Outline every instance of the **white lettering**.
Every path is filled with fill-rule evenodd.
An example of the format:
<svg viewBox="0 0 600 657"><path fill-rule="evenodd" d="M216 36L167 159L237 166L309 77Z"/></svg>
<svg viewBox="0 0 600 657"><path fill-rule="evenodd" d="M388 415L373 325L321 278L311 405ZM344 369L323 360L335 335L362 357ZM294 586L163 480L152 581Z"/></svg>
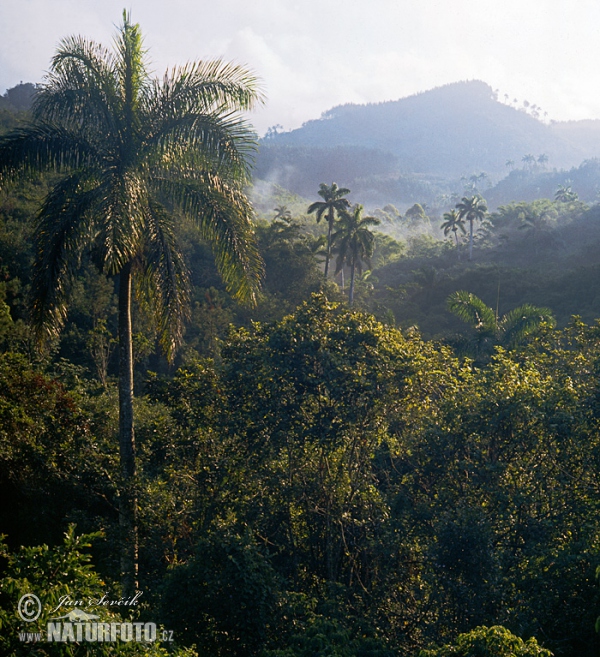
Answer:
<svg viewBox="0 0 600 657"><path fill-rule="evenodd" d="M57 641L61 641L61 637L62 623L57 623L49 622L47 626L47 638L48 642Z"/></svg>

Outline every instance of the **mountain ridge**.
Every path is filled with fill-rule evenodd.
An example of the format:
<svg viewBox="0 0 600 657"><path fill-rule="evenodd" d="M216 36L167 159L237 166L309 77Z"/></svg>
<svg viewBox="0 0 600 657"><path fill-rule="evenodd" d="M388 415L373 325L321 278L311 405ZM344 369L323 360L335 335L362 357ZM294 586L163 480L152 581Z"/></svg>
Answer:
<svg viewBox="0 0 600 657"><path fill-rule="evenodd" d="M272 134L260 142L270 147L307 148L365 148L392 155L397 161L396 167L399 172L439 175L454 179L477 170L496 175L504 172L507 160L519 161L528 153L547 156L550 166L564 168L575 166L583 160L600 155L600 120L573 121L545 123L523 111L499 101L497 95L487 83L477 80L451 83L396 100L362 105L348 103L334 107L294 130Z"/></svg>

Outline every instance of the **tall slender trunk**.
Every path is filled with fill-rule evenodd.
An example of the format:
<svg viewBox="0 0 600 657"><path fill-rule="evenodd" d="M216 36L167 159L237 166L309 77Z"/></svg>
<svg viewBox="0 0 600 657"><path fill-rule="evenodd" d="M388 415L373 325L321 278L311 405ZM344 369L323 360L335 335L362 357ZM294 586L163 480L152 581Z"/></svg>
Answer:
<svg viewBox="0 0 600 657"><path fill-rule="evenodd" d="M469 260L472 260L473 240L473 220L470 220L470 229L469 250Z"/></svg>
<svg viewBox="0 0 600 657"><path fill-rule="evenodd" d="M331 241L333 224L334 218L333 211L330 210L328 218L328 225L327 248L324 276L326 280L328 276L329 263L331 256Z"/></svg>
<svg viewBox="0 0 600 657"><path fill-rule="evenodd" d="M131 308L132 274L131 263L127 263L120 271L119 290L119 434L121 477L119 496L119 516L121 547L121 582L123 595L127 597L134 595L138 585L138 537L137 514L137 493L133 404L133 360Z"/></svg>
<svg viewBox="0 0 600 657"><path fill-rule="evenodd" d="M355 271L355 264L353 259L351 266L350 286L349 289L349 305L351 306L353 305L354 295Z"/></svg>

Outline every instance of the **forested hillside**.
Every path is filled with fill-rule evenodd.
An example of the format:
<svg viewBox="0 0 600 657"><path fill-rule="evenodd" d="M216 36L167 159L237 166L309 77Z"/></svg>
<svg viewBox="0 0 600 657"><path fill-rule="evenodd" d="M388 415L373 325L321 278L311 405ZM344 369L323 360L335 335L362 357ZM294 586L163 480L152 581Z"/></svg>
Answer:
<svg viewBox="0 0 600 657"><path fill-rule="evenodd" d="M152 283L151 248L136 252L131 326L136 466L133 482L137 513L139 607L103 610L105 621L156 622L160 633L157 642L35 642L37 655L120 654L240 657L444 657L448 655L594 657L598 654L600 535L600 215L597 161L582 163L574 141L554 141L574 157L569 175L540 162L541 142L531 142L535 162L522 162L522 144L515 142L519 165L494 186L477 176L440 196L432 180L406 168L401 207L385 191L401 153L383 153L380 142L359 142L353 108L340 108L322 123L345 125L355 144L319 143L320 122L307 127L315 142L298 148L272 137L271 156L313 167L316 183L302 196L266 181L260 157L251 182L242 177L253 223L235 248L251 247L263 270L255 302L240 300L232 284L218 240L230 238L190 219L189 203L167 205L168 185L150 206L166 250L155 261L168 270L173 252L185 263L168 282L190 274L181 343L170 360L164 350L165 322L147 288ZM20 634L44 630L62 596L119 599L124 594L123 575L123 469L119 448L120 339L122 272L108 268L101 258L107 239L84 205L96 180L62 178L59 164L46 172L4 177L0 193L0 481L1 507L0 654L32 655L32 647ZM46 232L84 217L93 222L64 246L78 255L69 265L64 326L39 342L32 319ZM464 95L492 105L515 131L534 122L547 140L551 127L494 100L485 84L468 83L440 90L428 120L441 122L435 135L422 131L422 162L438 162L442 174L452 159L443 145ZM16 612L22 596L38 591L45 605L38 622L25 625ZM235 178L210 192L204 216L221 218L227 184L244 208ZM376 170L385 202L369 199L358 161ZM483 139L489 117L474 125L471 153L485 161L492 156ZM4 134L32 117L13 106L1 115ZM182 155L183 141L170 152L163 141L153 164ZM82 205L59 203L74 188ZM419 114L426 93L408 103ZM396 147L409 149L399 124ZM175 170L189 183L185 159ZM352 180L340 177L356 164Z"/></svg>
<svg viewBox="0 0 600 657"><path fill-rule="evenodd" d="M544 121L542 110L526 101L518 104L499 97L486 83L475 81L451 84L400 100L368 105L348 105L332 108L319 119L307 122L301 128L287 132L275 129L262 138L256 171L258 178L276 183L306 197L324 179L346 181L369 204L433 202L436 196L462 191L461 179L484 173L488 187L494 185L516 167L529 174L551 172L566 178L564 172L600 155L600 121L563 122ZM542 197L544 193L525 198L515 195L517 189L498 190L498 204Z"/></svg>

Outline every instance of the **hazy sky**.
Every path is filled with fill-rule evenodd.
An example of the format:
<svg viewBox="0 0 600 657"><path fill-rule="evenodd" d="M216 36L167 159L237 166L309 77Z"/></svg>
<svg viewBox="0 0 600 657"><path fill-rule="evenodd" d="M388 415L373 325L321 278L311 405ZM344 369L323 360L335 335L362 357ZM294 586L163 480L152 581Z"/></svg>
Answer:
<svg viewBox="0 0 600 657"><path fill-rule="evenodd" d="M276 123L290 130L337 104L393 100L446 83L468 79L480 79L513 98L537 104L554 120L600 118L600 2L594 0L333 0L130 0L126 7L131 10L133 21L140 22L154 71L161 76L166 68L192 60L221 57L248 65L262 79L269 102L250 118L260 133ZM0 0L0 92L21 82L40 82L57 44L63 36L79 34L109 45L124 8L123 0Z"/></svg>

